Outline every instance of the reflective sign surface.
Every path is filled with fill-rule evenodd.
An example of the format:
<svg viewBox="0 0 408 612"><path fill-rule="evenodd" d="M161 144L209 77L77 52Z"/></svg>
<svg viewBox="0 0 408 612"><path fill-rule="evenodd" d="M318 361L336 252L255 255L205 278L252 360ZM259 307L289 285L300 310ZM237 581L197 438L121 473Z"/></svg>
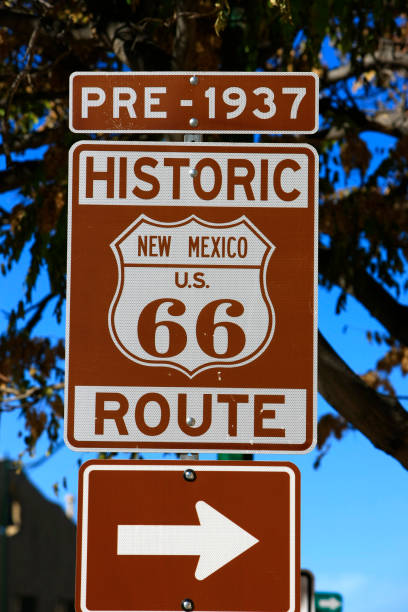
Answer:
<svg viewBox="0 0 408 612"><path fill-rule="evenodd" d="M313 447L315 436L316 358L316 257L317 217L316 194L317 161L313 148L305 146L135 143L86 143L78 143L71 151L68 271L66 389L66 441L74 449L229 450L237 452L305 452Z"/></svg>
<svg viewBox="0 0 408 612"><path fill-rule="evenodd" d="M88 461L80 469L77 556L76 612L180 611L184 600L191 600L195 611L294 612L299 609L300 573L299 559L300 475L296 467L289 463L207 462L117 461Z"/></svg>
<svg viewBox="0 0 408 612"><path fill-rule="evenodd" d="M181 132L217 133L222 132L243 133L310 133L318 130L318 77L313 73L239 72L194 73L178 72L105 72L78 72L71 75L70 84L70 130L78 132Z"/></svg>

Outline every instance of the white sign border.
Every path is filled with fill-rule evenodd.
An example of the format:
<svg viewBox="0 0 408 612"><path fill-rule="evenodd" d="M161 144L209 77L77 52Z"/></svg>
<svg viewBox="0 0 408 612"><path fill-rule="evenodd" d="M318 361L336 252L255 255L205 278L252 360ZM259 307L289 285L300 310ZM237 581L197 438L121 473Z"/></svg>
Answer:
<svg viewBox="0 0 408 612"><path fill-rule="evenodd" d="M73 446L68 439L68 420L67 416L69 379L68 373L69 355L70 304L71 266L72 214L72 201L73 155L77 147L97 145L115 146L139 146L143 145L174 148L192 146L199 151L201 147L211 147L215 149L228 146L232 148L253 147L254 151L260 152L264 149L283 148L289 149L304 148L310 150L315 160L314 197L314 307L313 334L313 387L312 408L313 430L311 445L305 450L257 449L255 454L287 454L302 455L311 452L317 444L317 370L318 320L318 214L319 160L317 150L307 143L274 143L270 144L258 143L192 143L179 142L131 141L122 141L117 143L113 141L94 141L85 140L76 142L69 150L68 186L67 254L66 326L64 406L67 408L64 414L64 440L67 447L76 452L110 452L116 450L120 452L135 452L137 445L121 448L108 447L104 444L99 447ZM213 449L197 448L193 446L187 450L192 453L208 453L227 452L231 454L254 454L253 449ZM187 452L185 448L171 448L164 446L160 448L154 448L143 447L140 451L157 453L166 452Z"/></svg>
<svg viewBox="0 0 408 612"><path fill-rule="evenodd" d="M72 97L73 93L73 80L77 75L102 76L118 76L121 74L138 77L147 75L168 76L198 76L202 75L207 76L244 76L250 78L256 76L259 78L261 75L270 76L310 76L314 78L315 82L315 127L311 130L230 130L203 130L198 128L192 129L186 124L186 128L174 130L170 129L149 129L147 133L157 133L224 134L313 134L317 132L319 128L319 78L317 74L313 72L259 72L207 71L165 71L143 72L127 71L123 73L119 72L105 71L79 71L71 73L69 83L69 128L71 132L76 133L146 133L146 129L135 129L81 130L73 128L73 101Z"/></svg>

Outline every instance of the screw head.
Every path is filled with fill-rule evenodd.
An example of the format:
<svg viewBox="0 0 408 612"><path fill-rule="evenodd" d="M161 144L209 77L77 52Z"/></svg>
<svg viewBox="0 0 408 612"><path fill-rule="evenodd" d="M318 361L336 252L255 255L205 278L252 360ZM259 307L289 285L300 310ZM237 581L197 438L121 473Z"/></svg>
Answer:
<svg viewBox="0 0 408 612"><path fill-rule="evenodd" d="M191 416L186 419L186 421L187 425L192 426L196 425L195 424L195 419Z"/></svg>
<svg viewBox="0 0 408 612"><path fill-rule="evenodd" d="M188 612L191 612L193 609L194 611L194 604L192 600L190 599L185 599L181 602L181 606L182 610L184 610Z"/></svg>
<svg viewBox="0 0 408 612"><path fill-rule="evenodd" d="M190 84L193 85L197 85L198 83L198 77L195 75L190 78Z"/></svg>
<svg viewBox="0 0 408 612"><path fill-rule="evenodd" d="M194 168L190 168L189 171L189 175L193 178L194 178L198 175L198 171ZM191 418L190 416L189 418Z"/></svg>
<svg viewBox="0 0 408 612"><path fill-rule="evenodd" d="M193 117L194 118L190 118L189 123L190 126L194 128L198 126L198 119Z"/></svg>
<svg viewBox="0 0 408 612"><path fill-rule="evenodd" d="M194 470L190 469L186 469L184 472L184 479L191 482L196 480L196 473ZM190 601L189 599L188 601Z"/></svg>

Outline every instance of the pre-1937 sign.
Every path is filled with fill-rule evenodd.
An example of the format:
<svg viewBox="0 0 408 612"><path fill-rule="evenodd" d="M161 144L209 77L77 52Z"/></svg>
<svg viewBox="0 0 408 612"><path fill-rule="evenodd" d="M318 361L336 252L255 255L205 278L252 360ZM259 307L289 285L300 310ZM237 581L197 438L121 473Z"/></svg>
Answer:
<svg viewBox="0 0 408 612"><path fill-rule="evenodd" d="M313 73L235 72L78 72L71 75L70 84L70 127L73 132L190 132L210 133L214 132L279 133L311 133L318 130L318 77Z"/></svg>
<svg viewBox="0 0 408 612"><path fill-rule="evenodd" d="M69 271L66 442L75 449L228 450L239 452L305 452L313 446L315 438L316 352L316 189L317 165L315 150L305 145L240 145L80 142L71 149L70 172Z"/></svg>

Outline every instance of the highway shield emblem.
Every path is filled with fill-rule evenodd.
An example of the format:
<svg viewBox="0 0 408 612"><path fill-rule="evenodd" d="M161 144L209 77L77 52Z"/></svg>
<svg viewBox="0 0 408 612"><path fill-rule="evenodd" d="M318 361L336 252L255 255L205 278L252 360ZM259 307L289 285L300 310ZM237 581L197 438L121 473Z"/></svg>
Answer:
<svg viewBox="0 0 408 612"><path fill-rule="evenodd" d="M275 246L244 216L228 223L211 223L194 216L172 223L162 223L142 214L111 243L118 267L118 285L109 310L109 328L112 339L116 346L128 359L147 366L165 366L177 369L191 378L207 368L239 366L254 360L266 349L273 336L275 325L274 309L266 289L266 270Z"/></svg>

